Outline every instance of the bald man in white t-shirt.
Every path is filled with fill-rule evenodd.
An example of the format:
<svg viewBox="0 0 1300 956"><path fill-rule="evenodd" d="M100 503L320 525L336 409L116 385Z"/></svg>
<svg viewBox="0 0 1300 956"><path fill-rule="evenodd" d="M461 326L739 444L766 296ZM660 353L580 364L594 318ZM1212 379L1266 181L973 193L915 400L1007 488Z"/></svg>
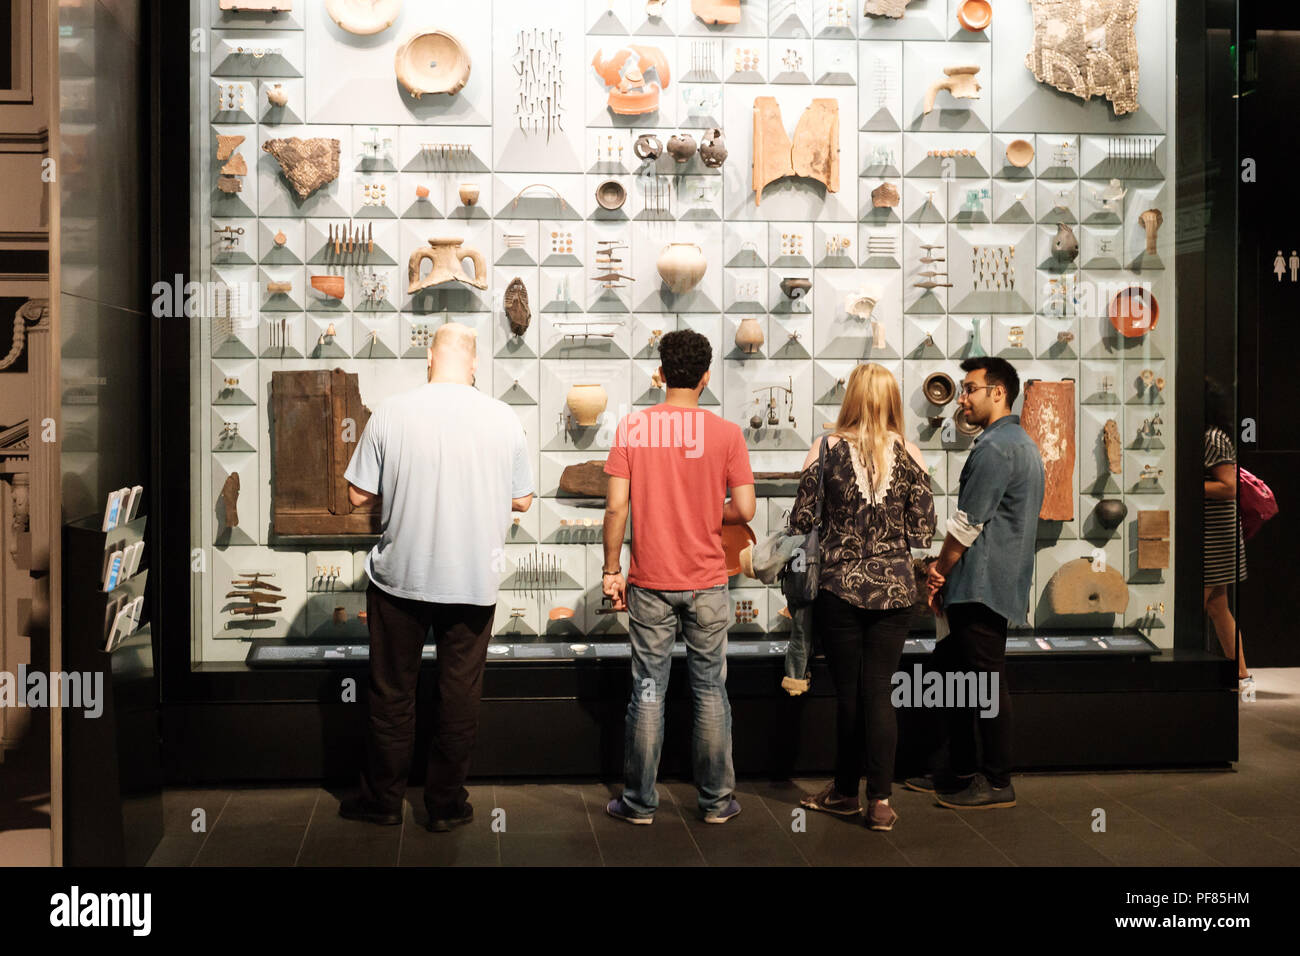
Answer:
<svg viewBox="0 0 1300 956"><path fill-rule="evenodd" d="M495 612L499 574L493 567L511 523L511 513L529 509L534 489L523 425L508 405L479 392L473 385L477 361L474 329L451 322L439 327L429 349L429 383L383 400L371 416L345 474L354 507L381 498L381 538L367 556L367 621L370 633L369 730L360 796L342 802L341 816L386 825L401 824L403 797L412 759L416 721L415 696L424 643L431 627L437 648L438 705L424 790L430 830L444 832L473 819L464 784L477 728L484 665Z"/></svg>

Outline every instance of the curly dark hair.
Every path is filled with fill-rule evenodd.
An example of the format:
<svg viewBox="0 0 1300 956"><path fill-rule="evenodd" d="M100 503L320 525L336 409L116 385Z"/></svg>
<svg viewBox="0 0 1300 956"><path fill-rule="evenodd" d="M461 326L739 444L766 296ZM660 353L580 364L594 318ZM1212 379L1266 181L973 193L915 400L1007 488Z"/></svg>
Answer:
<svg viewBox="0 0 1300 956"><path fill-rule="evenodd" d="M695 389L709 368L712 360L712 348L707 336L692 330L676 330L663 335L659 345L660 360L667 388L678 388Z"/></svg>
<svg viewBox="0 0 1300 956"><path fill-rule="evenodd" d="M985 380L988 385L1001 385L1006 389L1008 409L1013 406L1020 391L1019 376L1014 367L1006 359L986 355L966 359L959 364L962 371L969 372L981 369L985 371Z"/></svg>

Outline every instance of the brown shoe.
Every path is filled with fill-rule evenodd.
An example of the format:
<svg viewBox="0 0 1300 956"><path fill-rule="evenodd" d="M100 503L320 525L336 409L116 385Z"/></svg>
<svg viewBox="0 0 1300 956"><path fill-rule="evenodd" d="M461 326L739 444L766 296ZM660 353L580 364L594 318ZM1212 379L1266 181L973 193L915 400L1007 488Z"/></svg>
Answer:
<svg viewBox="0 0 1300 956"><path fill-rule="evenodd" d="M801 806L823 812L846 817L859 815L861 811L861 806L857 797L849 797L839 794L832 783L815 795L807 796L800 801Z"/></svg>
<svg viewBox="0 0 1300 956"><path fill-rule="evenodd" d="M868 808L866 818L866 824L872 831L890 831L898 820L898 816L891 806L881 800L873 799L868 801Z"/></svg>

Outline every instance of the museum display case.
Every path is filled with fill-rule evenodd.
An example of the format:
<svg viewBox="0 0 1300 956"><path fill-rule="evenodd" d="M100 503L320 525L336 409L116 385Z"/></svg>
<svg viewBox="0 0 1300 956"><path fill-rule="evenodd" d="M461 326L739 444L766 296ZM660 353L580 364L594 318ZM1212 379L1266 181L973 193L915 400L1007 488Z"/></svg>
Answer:
<svg viewBox="0 0 1300 956"><path fill-rule="evenodd" d="M189 307L163 352L187 373L167 377L175 502L185 501L188 528L165 531L167 552L191 568L167 579L188 594L184 671L219 673L354 666L366 660L365 560L379 514L351 506L341 474L371 411L388 396L426 380L426 347L438 324L461 321L477 331L477 388L511 405L528 438L538 497L504 537L490 667L627 658L626 615L601 613L602 462L620 416L663 400L656 345L666 331L694 328L713 343L713 368L701 405L743 427L760 494L753 535L783 526L805 453L835 420L846 377L858 362L880 362L896 376L904 396L907 435L926 455L941 528L956 506L959 474L978 430L956 411L963 358L1000 355L1017 366L1023 386L1017 408L1048 473L1027 624L1013 629L1007 649L1020 659L1127 663L1204 647L1199 607L1201 402L1209 301L1207 286L1233 280L1205 269L1207 182L1181 186L1211 167L1209 107L1234 112L1209 86L1233 81L1224 39L1207 30L1205 5L1167 0L865 0L490 2L474 5L333 0L197 0L166 20L195 39L159 122L175 164L185 161L186 219L164 226ZM729 655L779 663L790 619L779 589L734 574ZM932 649L932 626L918 614L908 653ZM1224 78L1183 82L1222 57Z"/></svg>

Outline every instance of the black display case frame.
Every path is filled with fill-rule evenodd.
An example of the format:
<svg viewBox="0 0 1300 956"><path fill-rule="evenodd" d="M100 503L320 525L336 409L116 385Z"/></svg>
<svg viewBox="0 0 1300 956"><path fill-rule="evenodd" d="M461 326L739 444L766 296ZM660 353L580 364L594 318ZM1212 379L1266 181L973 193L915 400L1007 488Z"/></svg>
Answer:
<svg viewBox="0 0 1300 956"><path fill-rule="evenodd" d="M190 394L190 324L181 317L154 324L153 516L149 549L158 556L151 614L157 639L162 700L165 771L172 783L267 779L350 779L358 769L364 721L365 665L354 661L331 667L252 668L244 664L196 663L192 660ZM1173 648L1163 653L1085 657L1064 654L1022 655L1008 661L1016 717L1016 751L1021 769L1215 766L1237 759L1236 663L1208 650L1201 589L1203 395L1195 386L1177 389L1174 426L1176 433ZM1181 382L1197 383L1210 371L1206 324L1235 314L1235 275L1203 268L1213 255L1234 256L1237 180L1235 75L1215 60L1215 37L1236 38L1237 5L1229 0L1177 0L1177 205L1180 210L1214 209L1215 234L1204 229L1205 218L1179 213L1177 368ZM496 662L487 669L475 773L493 775L618 775L630 673L625 659ZM184 283L189 273L191 183L186 152L175 145L188 141L191 32L188 4L152 5L153 275ZM791 699L780 691L781 659L728 659L738 772L782 774L830 769L835 704L825 666L815 661L811 694ZM689 768L689 698L684 667L677 661L671 676L663 770L670 773ZM359 702L344 701L346 680L354 679ZM1215 354L1213 361L1231 370L1236 356ZM1202 232L1185 252L1184 233L1199 228ZM421 680L421 702L426 704L432 681Z"/></svg>

